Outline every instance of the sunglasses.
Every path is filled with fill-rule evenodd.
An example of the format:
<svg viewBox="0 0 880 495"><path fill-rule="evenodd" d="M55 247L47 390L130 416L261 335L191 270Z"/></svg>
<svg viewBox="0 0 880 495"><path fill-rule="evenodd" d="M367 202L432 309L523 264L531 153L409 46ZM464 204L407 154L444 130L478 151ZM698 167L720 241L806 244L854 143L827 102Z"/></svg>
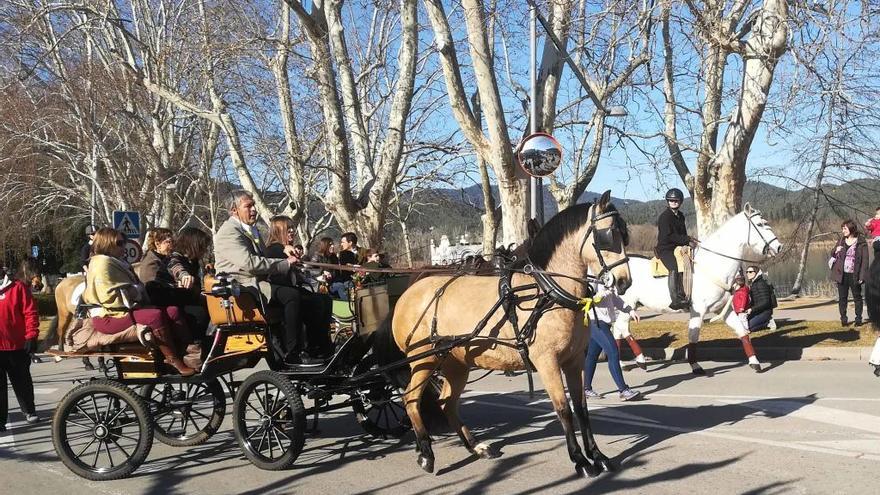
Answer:
<svg viewBox="0 0 880 495"><path fill-rule="evenodd" d="M757 273L753 270L747 270L746 273Z"/></svg>

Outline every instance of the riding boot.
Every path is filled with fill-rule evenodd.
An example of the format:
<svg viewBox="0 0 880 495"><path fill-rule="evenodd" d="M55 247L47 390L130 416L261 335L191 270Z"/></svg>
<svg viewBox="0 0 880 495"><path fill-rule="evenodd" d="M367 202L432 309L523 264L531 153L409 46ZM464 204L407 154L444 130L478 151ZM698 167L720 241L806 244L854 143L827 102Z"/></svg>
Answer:
<svg viewBox="0 0 880 495"><path fill-rule="evenodd" d="M170 346L164 343L158 343L157 347L164 357L165 363L175 368L182 377L191 376L197 372L185 364L175 353Z"/></svg>
<svg viewBox="0 0 880 495"><path fill-rule="evenodd" d="M686 294L683 281L683 272L675 272L676 284L678 292L678 298L681 309L690 309L690 302Z"/></svg>
<svg viewBox="0 0 880 495"><path fill-rule="evenodd" d="M677 272L671 272L667 277L669 293L671 298L671 302L669 308L673 310L678 310L682 308L681 303L678 287L678 281Z"/></svg>

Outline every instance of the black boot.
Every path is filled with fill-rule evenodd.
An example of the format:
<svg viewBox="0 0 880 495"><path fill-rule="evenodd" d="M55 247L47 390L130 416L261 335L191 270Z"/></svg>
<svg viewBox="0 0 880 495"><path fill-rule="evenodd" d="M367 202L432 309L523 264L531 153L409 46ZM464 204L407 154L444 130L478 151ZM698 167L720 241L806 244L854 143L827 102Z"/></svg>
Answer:
<svg viewBox="0 0 880 495"><path fill-rule="evenodd" d="M685 292L684 284L683 279L683 272L675 272L676 284L678 292L679 305L681 309L690 309L690 302Z"/></svg>
<svg viewBox="0 0 880 495"><path fill-rule="evenodd" d="M677 310L682 309L682 303L678 286L679 282L678 272L670 272L668 279L668 285L669 293L671 298L671 302L669 308L673 310Z"/></svg>

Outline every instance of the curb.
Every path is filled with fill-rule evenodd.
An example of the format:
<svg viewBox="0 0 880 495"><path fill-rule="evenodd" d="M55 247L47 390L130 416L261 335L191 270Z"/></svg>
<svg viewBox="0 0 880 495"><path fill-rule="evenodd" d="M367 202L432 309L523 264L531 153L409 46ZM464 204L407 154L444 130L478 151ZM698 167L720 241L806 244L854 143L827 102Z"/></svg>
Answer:
<svg viewBox="0 0 880 495"><path fill-rule="evenodd" d="M756 354L761 361L785 361L798 360L821 361L831 360L840 361L868 361L872 350L872 347L818 347L802 348L780 347L757 347ZM745 356L742 347L706 347L698 346L698 356L700 360L731 361L745 361ZM643 348L644 355L653 360L685 360L685 347L675 348L669 347L667 348ZM632 360L634 357L628 348L621 353L622 360Z"/></svg>

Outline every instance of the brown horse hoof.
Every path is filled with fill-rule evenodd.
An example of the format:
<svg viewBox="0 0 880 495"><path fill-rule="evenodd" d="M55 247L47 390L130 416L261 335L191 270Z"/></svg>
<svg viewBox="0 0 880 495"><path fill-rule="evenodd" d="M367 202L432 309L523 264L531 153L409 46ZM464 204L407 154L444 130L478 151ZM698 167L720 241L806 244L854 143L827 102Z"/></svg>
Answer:
<svg viewBox="0 0 880 495"><path fill-rule="evenodd" d="M484 442L481 442L476 445L473 450L473 453L479 457L485 459L492 459L500 457L501 453L490 445Z"/></svg>
<svg viewBox="0 0 880 495"><path fill-rule="evenodd" d="M874 365L874 370L873 372L875 376L880 377L880 365Z"/></svg>
<svg viewBox="0 0 880 495"><path fill-rule="evenodd" d="M645 362L637 361L636 360L636 365L642 370L647 371L647 366Z"/></svg>
<svg viewBox="0 0 880 495"><path fill-rule="evenodd" d="M692 372L694 375L701 376L706 376L706 372L702 367L698 366L694 367L692 367Z"/></svg>
<svg viewBox="0 0 880 495"><path fill-rule="evenodd" d="M417 460L418 466L428 473L433 473L434 469L434 459L426 457L420 454Z"/></svg>
<svg viewBox="0 0 880 495"><path fill-rule="evenodd" d="M752 363L748 366L757 373L761 373L763 371L761 365L759 364Z"/></svg>
<svg viewBox="0 0 880 495"><path fill-rule="evenodd" d="M582 463L575 466L576 471L580 477L585 478L593 478L598 476L602 471L600 468L592 464L586 463Z"/></svg>

